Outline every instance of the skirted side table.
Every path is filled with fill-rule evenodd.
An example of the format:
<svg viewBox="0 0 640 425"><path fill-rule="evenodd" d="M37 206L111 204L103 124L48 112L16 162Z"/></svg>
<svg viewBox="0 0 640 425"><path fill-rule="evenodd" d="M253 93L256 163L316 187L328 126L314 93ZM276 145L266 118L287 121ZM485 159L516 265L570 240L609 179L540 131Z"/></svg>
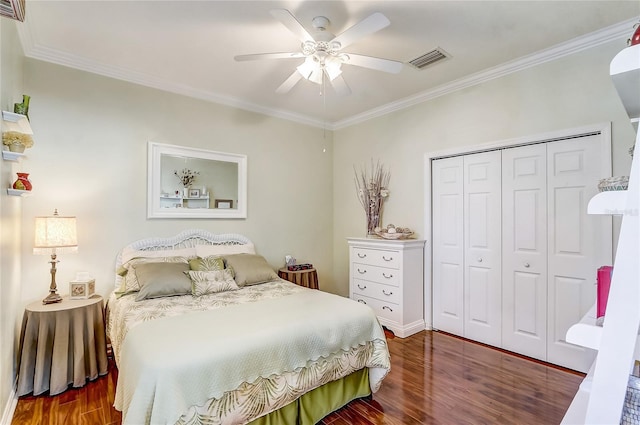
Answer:
<svg viewBox="0 0 640 425"><path fill-rule="evenodd" d="M91 380L108 373L107 365L106 342L103 307L103 300L101 296L96 295L88 299L72 300L65 296L60 303L44 305L39 301L29 304L25 309L20 340L18 364L18 383L17 392L18 396L29 394L39 395L49 390L50 395L58 394L66 390L71 383L75 388L85 385L87 378Z"/></svg>
<svg viewBox="0 0 640 425"><path fill-rule="evenodd" d="M285 267L278 270L278 276L283 279L289 281L298 285L306 287L312 289L319 289L317 273L315 268L303 270L295 271L290 271Z"/></svg>

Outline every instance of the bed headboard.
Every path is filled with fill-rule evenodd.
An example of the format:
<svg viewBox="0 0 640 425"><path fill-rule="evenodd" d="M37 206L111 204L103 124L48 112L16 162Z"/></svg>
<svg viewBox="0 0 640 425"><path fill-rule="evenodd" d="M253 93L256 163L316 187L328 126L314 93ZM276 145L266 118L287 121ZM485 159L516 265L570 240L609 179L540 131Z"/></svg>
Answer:
<svg viewBox="0 0 640 425"><path fill-rule="evenodd" d="M236 234L214 234L201 229L190 229L168 238L149 238L136 241L127 245L120 250L117 255L115 268L116 272L115 284L117 289L120 285L123 278L117 274L117 272L122 264L122 251L128 249L142 251L153 251L184 248L194 247L198 245L243 245L252 243L249 239L242 235Z"/></svg>

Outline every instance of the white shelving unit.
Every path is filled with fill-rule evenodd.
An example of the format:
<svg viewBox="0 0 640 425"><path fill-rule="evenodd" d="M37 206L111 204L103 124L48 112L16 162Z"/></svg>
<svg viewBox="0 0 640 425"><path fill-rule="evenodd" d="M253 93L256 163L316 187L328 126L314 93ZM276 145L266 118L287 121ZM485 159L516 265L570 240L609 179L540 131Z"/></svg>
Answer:
<svg viewBox="0 0 640 425"><path fill-rule="evenodd" d="M585 315L581 321L570 328L566 336L568 342L591 348L598 351L596 359L564 417L562 424L616 424L620 422L628 379L639 352L638 333L640 320L640 155L636 154L633 159L627 191L603 192L595 196L588 205L588 214L611 214L623 216L604 324L601 328L595 324L595 306ZM625 49L613 59L610 69L613 82L635 129L640 115L640 44ZM640 137L636 136L636 145L640 147Z"/></svg>
<svg viewBox="0 0 640 425"><path fill-rule="evenodd" d="M7 190L7 194L11 196L18 196L22 197L29 196L33 193L30 191L24 190L20 190L9 188Z"/></svg>
<svg viewBox="0 0 640 425"><path fill-rule="evenodd" d="M23 153L14 152L6 150L2 150L2 156L4 160L18 162L21 158L25 156L25 154Z"/></svg>
<svg viewBox="0 0 640 425"><path fill-rule="evenodd" d="M210 198L208 195L199 197L186 197L178 196L164 195L160 197L160 204L161 208L209 208L209 203Z"/></svg>

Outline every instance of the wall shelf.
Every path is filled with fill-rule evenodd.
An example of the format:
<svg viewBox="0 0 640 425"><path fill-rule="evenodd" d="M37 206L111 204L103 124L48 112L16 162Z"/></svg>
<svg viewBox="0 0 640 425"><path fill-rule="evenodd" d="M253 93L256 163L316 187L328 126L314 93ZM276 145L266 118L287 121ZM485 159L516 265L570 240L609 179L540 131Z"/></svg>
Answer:
<svg viewBox="0 0 640 425"><path fill-rule="evenodd" d="M2 152L2 156L4 160L11 161L18 161L23 157L26 155L23 153L14 152L10 151L4 150Z"/></svg>
<svg viewBox="0 0 640 425"><path fill-rule="evenodd" d="M32 191L23 190L19 190L10 188L7 189L7 194L11 196L18 196L23 197L30 196L32 193Z"/></svg>
<svg viewBox="0 0 640 425"><path fill-rule="evenodd" d="M619 190L617 191L609 191L601 192L594 196L588 203L588 214L624 215L626 207L627 195L627 190Z"/></svg>
<svg viewBox="0 0 640 425"><path fill-rule="evenodd" d="M636 119L640 117L640 97L637 90L640 86L640 44L638 44L624 49L615 56L610 65L610 72L613 83L632 122Z"/></svg>
<svg viewBox="0 0 640 425"><path fill-rule="evenodd" d="M566 341L570 343L597 350L599 347L602 334L602 326L596 326L596 314L595 310L596 308L595 304L583 317L580 322L571 326L567 332L566 337Z"/></svg>

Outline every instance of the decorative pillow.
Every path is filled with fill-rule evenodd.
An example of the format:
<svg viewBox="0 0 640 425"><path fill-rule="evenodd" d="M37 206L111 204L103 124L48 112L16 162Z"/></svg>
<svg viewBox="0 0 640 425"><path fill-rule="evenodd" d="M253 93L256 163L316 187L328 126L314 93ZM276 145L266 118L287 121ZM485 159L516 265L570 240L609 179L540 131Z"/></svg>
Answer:
<svg viewBox="0 0 640 425"><path fill-rule="evenodd" d="M223 256L244 253L251 254L255 254L255 248L253 244L246 244L242 245L196 245L196 253L198 257L204 258L210 256Z"/></svg>
<svg viewBox="0 0 640 425"><path fill-rule="evenodd" d="M232 268L235 273L235 281L239 287L272 281L280 278L267 262L265 258L259 255L251 254L236 254L225 256L225 261L228 267Z"/></svg>
<svg viewBox="0 0 640 425"><path fill-rule="evenodd" d="M189 265L185 263L174 263L164 262L162 263L142 263L134 265L130 274L135 274L140 285L140 289L136 297L136 301L147 299L179 295L191 294L191 280L183 273L189 270Z"/></svg>
<svg viewBox="0 0 640 425"><path fill-rule="evenodd" d="M204 258L196 258L189 261L189 265L191 270L198 271L209 271L224 270L224 261L222 257L218 256L209 256Z"/></svg>
<svg viewBox="0 0 640 425"><path fill-rule="evenodd" d="M124 248L121 255L121 263L124 264L135 258L154 258L177 257L184 257L191 258L196 257L196 247L188 247L190 248L185 248L162 250L145 251L139 250L134 250L130 248Z"/></svg>
<svg viewBox="0 0 640 425"><path fill-rule="evenodd" d="M191 271L185 272L191 277L191 291L192 295L198 297L203 295L226 291L239 289L233 277L233 275L230 269L222 269L224 270L206 271Z"/></svg>
<svg viewBox="0 0 640 425"><path fill-rule="evenodd" d="M119 297L126 294L139 291L140 287L136 273L130 273L129 271L136 265L146 263L181 263L188 264L189 259L185 257L171 257L155 258L134 258L123 264L118 271L118 274L123 277L121 285L116 294Z"/></svg>

